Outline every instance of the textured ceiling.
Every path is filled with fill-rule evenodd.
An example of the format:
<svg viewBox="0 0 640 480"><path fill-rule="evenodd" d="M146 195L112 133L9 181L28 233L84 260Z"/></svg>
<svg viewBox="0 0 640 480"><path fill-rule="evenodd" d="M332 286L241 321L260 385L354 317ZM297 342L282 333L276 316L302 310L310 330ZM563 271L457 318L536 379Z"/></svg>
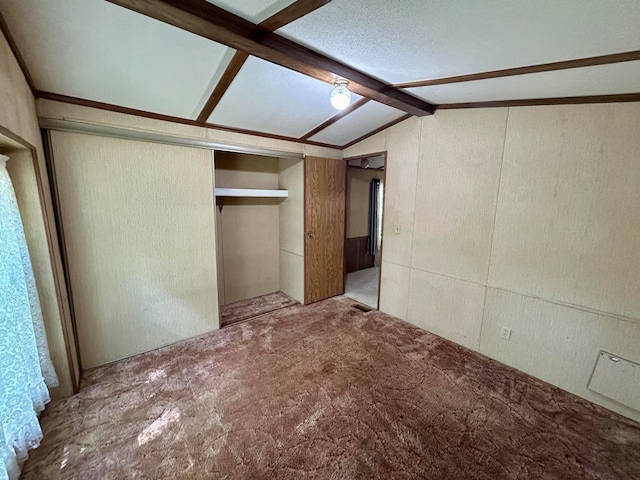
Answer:
<svg viewBox="0 0 640 480"><path fill-rule="evenodd" d="M496 0L473 1L465 0L407 0L399 1L377 0L335 0L322 8L280 29L279 33L390 83L399 83L621 52L640 48L640 0L540 0L530 1Z"/></svg>
<svg viewBox="0 0 640 480"><path fill-rule="evenodd" d="M333 86L250 56L212 110L203 110L236 51L180 29L101 0L0 0L0 9L35 84L35 90L141 110L144 115L167 115L189 120L198 119L231 128L298 139L326 122L328 126L315 134L308 141L343 146L402 117L406 112L372 101L331 123L331 117L337 114L328 101ZM537 0L532 2L508 0L334 0L279 29L277 33L390 84L411 82L640 50L640 0ZM407 93L435 104L443 104L640 93L640 60L621 63L406 89ZM205 0L257 24L296 2L293 0Z"/></svg>
<svg viewBox="0 0 640 480"><path fill-rule="evenodd" d="M632 93L640 90L640 61L572 69L474 81L407 89L413 95L441 104L503 100L532 99L560 97L602 95Z"/></svg>
<svg viewBox="0 0 640 480"><path fill-rule="evenodd" d="M256 24L261 22L294 2L294 0L205 0L209 3L213 4L244 18Z"/></svg>
<svg viewBox="0 0 640 480"><path fill-rule="evenodd" d="M312 137L311 140L319 142L340 145L344 145L363 136L372 131L403 116L404 112L400 111L388 106L372 101L359 108L349 115L344 117Z"/></svg>
<svg viewBox="0 0 640 480"><path fill-rule="evenodd" d="M61 94L187 118L194 118L207 97L219 64L234 51L179 29L131 12L101 0L25 0L17 1L0 0L0 7L39 90Z"/></svg>
<svg viewBox="0 0 640 480"><path fill-rule="evenodd" d="M209 118L209 122L226 126L261 131L268 133L299 138L336 113L329 101L333 86L256 58L251 57L245 64L213 113ZM361 98L356 95L352 95L353 99Z"/></svg>

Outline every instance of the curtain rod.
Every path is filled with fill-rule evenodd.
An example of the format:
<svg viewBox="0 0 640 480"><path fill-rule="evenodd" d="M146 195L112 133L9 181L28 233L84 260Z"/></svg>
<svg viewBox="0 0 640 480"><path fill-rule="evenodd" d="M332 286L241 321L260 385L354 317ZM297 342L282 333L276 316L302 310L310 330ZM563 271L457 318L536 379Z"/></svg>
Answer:
<svg viewBox="0 0 640 480"><path fill-rule="evenodd" d="M90 134L101 136L181 146L238 153L243 153L284 158L301 159L305 157L302 153L283 151L247 146L221 143L203 139L182 137L147 131L133 130L126 128L95 124L74 120L39 117L40 128L48 130Z"/></svg>

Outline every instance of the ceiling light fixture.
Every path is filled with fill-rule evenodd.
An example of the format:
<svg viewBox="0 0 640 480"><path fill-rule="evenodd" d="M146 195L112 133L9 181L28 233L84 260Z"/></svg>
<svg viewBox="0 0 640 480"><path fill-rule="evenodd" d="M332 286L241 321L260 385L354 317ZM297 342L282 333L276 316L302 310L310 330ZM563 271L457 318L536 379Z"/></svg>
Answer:
<svg viewBox="0 0 640 480"><path fill-rule="evenodd" d="M347 87L348 81L340 79L335 82L335 87L331 94L330 100L333 107L338 110L342 110L349 105L351 100L351 96L350 92Z"/></svg>

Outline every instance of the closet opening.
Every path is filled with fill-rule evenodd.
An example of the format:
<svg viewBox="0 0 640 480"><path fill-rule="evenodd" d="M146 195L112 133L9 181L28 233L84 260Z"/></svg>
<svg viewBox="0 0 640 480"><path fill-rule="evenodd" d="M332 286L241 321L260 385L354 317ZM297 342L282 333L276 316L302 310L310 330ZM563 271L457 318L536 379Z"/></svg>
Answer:
<svg viewBox="0 0 640 480"><path fill-rule="evenodd" d="M220 307L220 327L226 327L304 301L304 248L303 237L304 215L304 164L302 159L283 158L215 150L214 154L215 178L217 259L218 271L218 299Z"/></svg>
<svg viewBox="0 0 640 480"><path fill-rule="evenodd" d="M365 156L346 159L347 163L346 216L345 243L345 296L374 308L379 308L380 269L382 253L382 231L386 153L379 153Z"/></svg>

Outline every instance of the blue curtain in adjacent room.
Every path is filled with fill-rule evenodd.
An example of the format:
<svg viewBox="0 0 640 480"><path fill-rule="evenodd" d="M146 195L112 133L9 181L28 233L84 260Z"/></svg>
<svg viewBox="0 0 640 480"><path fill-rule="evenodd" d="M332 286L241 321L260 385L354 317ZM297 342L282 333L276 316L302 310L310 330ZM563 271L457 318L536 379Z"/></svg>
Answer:
<svg viewBox="0 0 640 480"><path fill-rule="evenodd" d="M373 179L370 184L369 216L368 241L368 254L372 256L377 255L378 218L379 216L378 198L380 186L380 179Z"/></svg>
<svg viewBox="0 0 640 480"><path fill-rule="evenodd" d="M27 459L29 449L37 447L42 437L38 414L50 400L48 387L57 385L58 381L50 359L39 300L23 227L13 186L6 167L7 157L0 155L0 479L17 480L23 463Z"/></svg>

